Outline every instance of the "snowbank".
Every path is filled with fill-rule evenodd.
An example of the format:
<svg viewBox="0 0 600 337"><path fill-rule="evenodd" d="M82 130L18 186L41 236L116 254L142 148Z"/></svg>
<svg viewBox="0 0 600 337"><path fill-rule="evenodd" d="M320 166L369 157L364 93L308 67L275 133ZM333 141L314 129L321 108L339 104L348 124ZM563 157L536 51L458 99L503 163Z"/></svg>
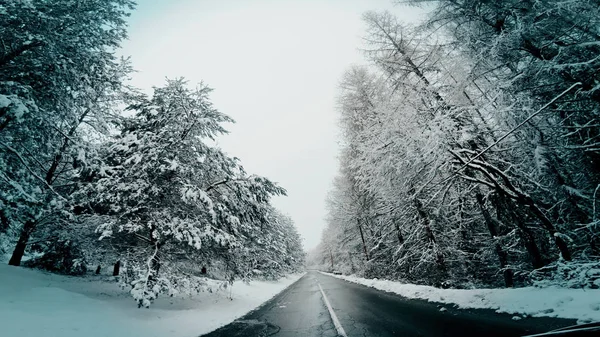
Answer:
<svg viewBox="0 0 600 337"><path fill-rule="evenodd" d="M153 336L194 337L211 331L234 320L257 307L299 279L303 275L294 275L276 282L253 282L249 285L241 282L235 282L230 292L202 293L191 298L159 298L150 309L138 309L133 299L114 282L108 282L106 276L79 278L60 276L23 268L0 265L0 323L3 337L37 337L41 336L54 337L88 337L105 336L118 337Z"/></svg>
<svg viewBox="0 0 600 337"><path fill-rule="evenodd" d="M322 273L327 275L393 293L412 299L423 299L429 301L456 305L460 308L473 308L478 309L483 308L494 309L500 313L528 315L535 317L543 316L576 319L581 323L596 321L600 321L600 290L560 288L556 287L540 288L530 287L511 289L441 289L435 287L401 283L393 281L361 278L354 276L335 275L327 273Z"/></svg>

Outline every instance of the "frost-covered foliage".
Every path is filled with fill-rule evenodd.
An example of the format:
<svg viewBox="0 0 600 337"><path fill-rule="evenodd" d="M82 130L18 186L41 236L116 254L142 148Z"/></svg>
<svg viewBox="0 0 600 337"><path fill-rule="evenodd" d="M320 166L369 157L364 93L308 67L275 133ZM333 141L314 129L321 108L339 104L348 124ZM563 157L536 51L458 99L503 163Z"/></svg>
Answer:
<svg viewBox="0 0 600 337"><path fill-rule="evenodd" d="M300 238L290 219L276 211L269 202L272 196L285 194L284 190L266 178L246 173L240 162L213 145L216 137L226 132L222 124L232 120L217 111L208 99L209 89L203 85L191 90L182 79L170 81L149 97L124 84L131 71L128 61L116 58L116 52L126 35L126 19L135 4L129 0L50 1L40 0L0 1L0 204L0 254L11 254L10 265L20 265L26 252L33 256L28 265L66 274L84 274L87 263L123 266L122 278L140 306L147 306L161 293L173 294L178 291L197 291L240 278L276 278L302 267L303 256ZM122 113L125 105L130 111Z"/></svg>
<svg viewBox="0 0 600 337"><path fill-rule="evenodd" d="M7 238L15 244L10 263L19 266L31 236L41 241L58 235L72 220L69 204L70 196L75 189L74 181L86 167L88 158L94 155L93 140L106 131L122 88L122 80L129 71L128 66L115 58L115 49L125 37L125 17L134 4L128 0L94 0L82 2L66 0L49 1L39 0L22 0L0 2L0 34L3 38L0 53L0 218Z"/></svg>
<svg viewBox="0 0 600 337"><path fill-rule="evenodd" d="M556 285L567 288L600 289L600 262L596 261L579 261L567 263L563 261L557 261L549 265L531 272L529 276L535 286L541 287L552 286Z"/></svg>
<svg viewBox="0 0 600 337"><path fill-rule="evenodd" d="M598 35L600 6L595 1L511 1L491 2L473 1L436 1L428 20L417 28L400 23L391 13L368 12L364 17L367 27L364 50L371 65L349 69L343 80L339 97L340 123L344 142L340 159L340 171L330 195L328 225L315 255L316 263L328 269L440 286L511 286L547 280L570 286L594 286L597 277L593 265L600 255L596 197L600 182L597 162L598 142Z"/></svg>
<svg viewBox="0 0 600 337"><path fill-rule="evenodd" d="M297 231L291 218L272 208L268 212L267 221L263 227L262 225L260 231L244 232L245 243L237 247L233 250L233 259L237 261L235 264L235 272L243 279L248 279L257 278L271 280L275 280L284 275L292 273L299 272L303 266L305 257L300 236Z"/></svg>
<svg viewBox="0 0 600 337"><path fill-rule="evenodd" d="M275 213L268 200L275 195L283 195L285 191L266 178L247 174L236 158L229 157L220 149L210 145L217 135L226 132L222 124L232 120L217 111L208 99L210 89L203 85L190 90L183 79L168 81L166 87L156 88L153 97L136 96L129 108L137 114L124 122L121 134L108 141L99 159L88 175L92 182L77 194L83 202L76 208L91 215L87 221L98 224L97 232L101 240L114 247L125 257L134 275L132 294L140 306L148 306L160 293L173 291L187 283L194 283L203 266L213 270L225 269L221 277L231 281L250 276L245 264L250 263L251 268L274 278L293 271L301 265L301 259L294 259L302 250L291 221ZM295 246L287 246L286 237L290 237Z"/></svg>

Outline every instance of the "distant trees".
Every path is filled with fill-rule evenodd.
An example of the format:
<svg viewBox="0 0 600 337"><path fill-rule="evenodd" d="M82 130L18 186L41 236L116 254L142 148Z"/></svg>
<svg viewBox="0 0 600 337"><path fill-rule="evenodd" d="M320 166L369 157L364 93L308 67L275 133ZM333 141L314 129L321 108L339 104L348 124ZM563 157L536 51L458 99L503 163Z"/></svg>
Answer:
<svg viewBox="0 0 600 337"><path fill-rule="evenodd" d="M149 97L124 84L131 71L128 61L116 59L115 52L126 35L125 19L134 6L130 0L55 1L25 0L0 2L0 231L1 249L13 244L10 265L20 265L26 252L34 251L42 256L28 261L29 265L69 274L85 273L87 261L117 264L127 270L121 278L132 286L132 294L140 306L147 306L162 292L201 289L205 281L200 268L207 265L209 277L230 281L241 278L277 278L301 268L304 258L301 241L291 219L275 210L270 203L271 196L285 195L285 190L266 178L246 173L238 159L230 157L211 143L226 130L222 124L233 121L215 109L209 99L210 89L204 85L191 89L183 79L169 80ZM129 117L124 117L123 108L128 110Z"/></svg>
<svg viewBox="0 0 600 337"><path fill-rule="evenodd" d="M423 26L411 27L401 23L390 13L366 13L365 53L372 66L350 69L342 81L340 100L341 125L344 142L340 163L341 169L331 194L328 224L318 255L322 266L329 266L332 254L341 267L369 275L443 286L522 284L538 278L559 278L571 285L597 286L593 276L581 277L592 261L598 261L598 229L595 212L598 177L595 165L597 66L596 39L598 5L589 0L570 5L559 1L541 3L520 1L495 3L476 1L440 1ZM353 211L342 216L340 209ZM575 12L587 13L578 17Z"/></svg>

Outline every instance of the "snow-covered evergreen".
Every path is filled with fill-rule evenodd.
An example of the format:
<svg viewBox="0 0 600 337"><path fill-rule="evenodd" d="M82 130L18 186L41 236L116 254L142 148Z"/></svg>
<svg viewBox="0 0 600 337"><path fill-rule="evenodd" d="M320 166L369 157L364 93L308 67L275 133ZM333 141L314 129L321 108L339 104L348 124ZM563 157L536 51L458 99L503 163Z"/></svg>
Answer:
<svg viewBox="0 0 600 337"><path fill-rule="evenodd" d="M215 145L217 136L227 133L224 124L234 121L213 107L209 99L210 89L202 83L194 89L182 79L170 80L148 97L125 84L132 69L128 60L117 58L116 53L126 35L126 19L134 8L134 2L127 0L56 1L24 0L0 3L0 30L2 37L0 63L0 253L11 255L10 265L21 265L26 254L26 265L66 274L84 274L90 267L121 268L120 278L139 305L147 307L161 293L193 292L203 290L210 279L230 282L255 278L276 279L302 268L304 259L301 240L291 219L275 209L270 202L272 196L285 195L285 190L265 177L247 173L237 158L230 157Z"/></svg>
<svg viewBox="0 0 600 337"><path fill-rule="evenodd" d="M81 212L93 214L83 220L98 223L97 232L101 240L114 247L118 247L116 252L127 264L132 273L133 295L140 305L146 306L162 292L176 290L180 287L194 287L201 281L201 267L224 268L225 277L232 281L239 277L246 276L237 250L247 250L255 237L279 235L279 219L268 217L273 211L269 203L271 196L284 194L285 190L265 178L247 174L236 158L230 157L209 143L225 131L222 124L232 120L217 111L208 100L209 89L202 85L195 89L189 89L183 79L167 81L166 87L156 88L152 98L137 96L128 109L136 111L135 116L124 121L121 134L108 142L94 169L88 173L91 182L78 193ZM283 249L261 257L268 258L277 255L285 259L294 251ZM299 266L299 261L290 261L278 276ZM282 236L270 240L271 245L286 244ZM255 268L266 272L275 267L268 265ZM294 231L285 233L293 237Z"/></svg>

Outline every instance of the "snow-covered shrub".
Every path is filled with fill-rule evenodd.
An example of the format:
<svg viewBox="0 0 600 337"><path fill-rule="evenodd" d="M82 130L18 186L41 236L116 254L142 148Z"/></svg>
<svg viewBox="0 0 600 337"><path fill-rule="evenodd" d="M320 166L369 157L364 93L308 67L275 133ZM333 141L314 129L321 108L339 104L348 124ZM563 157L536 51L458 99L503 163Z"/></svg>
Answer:
<svg viewBox="0 0 600 337"><path fill-rule="evenodd" d="M566 264L564 261L559 261L545 267L530 273L530 277L534 285L539 287L556 286L571 288L579 288L600 289L600 261L574 261Z"/></svg>
<svg viewBox="0 0 600 337"><path fill-rule="evenodd" d="M157 274L147 268L149 267L143 264L139 265L128 264L127 272L120 277L121 284L124 289L129 289L130 293L140 308L142 307L149 308L154 300L162 295L172 297L179 297L192 296L202 292L214 292L223 291L229 288L230 281L212 279L208 277L191 275L184 272L179 274L174 270L182 271L183 269L188 270L185 263L173 263L173 261L160 267L161 272Z"/></svg>
<svg viewBox="0 0 600 337"><path fill-rule="evenodd" d="M152 282L149 280L149 276L145 276L137 280L132 283L133 288L130 292L134 300L138 303L138 307L142 307L149 308L151 304L158 296L158 295L167 291L170 289L170 283L167 279L163 278L159 278Z"/></svg>

